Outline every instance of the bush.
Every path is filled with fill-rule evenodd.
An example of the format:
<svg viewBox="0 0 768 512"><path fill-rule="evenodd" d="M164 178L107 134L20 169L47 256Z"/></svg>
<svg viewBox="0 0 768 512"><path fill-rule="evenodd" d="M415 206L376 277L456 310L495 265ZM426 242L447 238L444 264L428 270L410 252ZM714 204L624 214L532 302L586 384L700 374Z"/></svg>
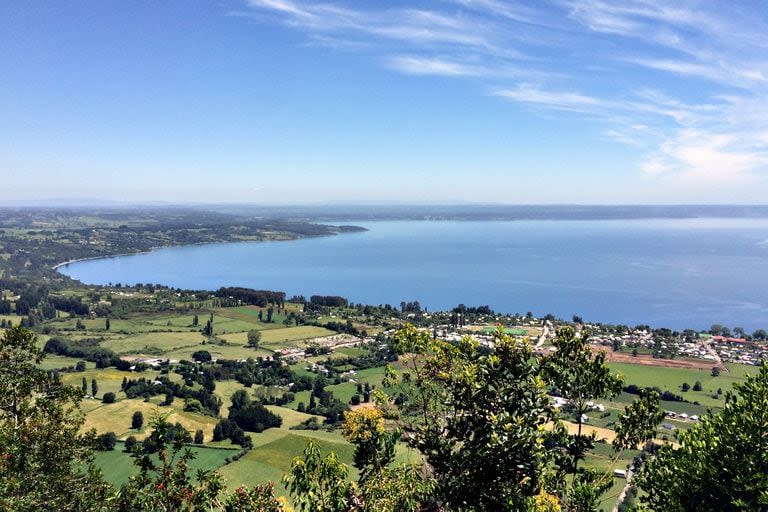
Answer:
<svg viewBox="0 0 768 512"><path fill-rule="evenodd" d="M140 411L135 411L133 414L131 424L131 428L133 429L137 429L137 430L142 428L144 420L143 413Z"/></svg>
<svg viewBox="0 0 768 512"><path fill-rule="evenodd" d="M108 392L103 394L102 399L103 403L108 404L114 403L116 399L116 394L112 392Z"/></svg>
<svg viewBox="0 0 768 512"><path fill-rule="evenodd" d="M124 445L124 451L128 452L132 452L137 443L137 440L135 436L130 436L125 440Z"/></svg>
<svg viewBox="0 0 768 512"><path fill-rule="evenodd" d="M198 350L200 351L195 351L192 355L193 360L200 362L208 362L212 360L211 353L206 350Z"/></svg>
<svg viewBox="0 0 768 512"><path fill-rule="evenodd" d="M96 444L95 448L100 451L110 451L114 450L117 440L117 435L113 432L109 432L104 434L100 435L96 438Z"/></svg>

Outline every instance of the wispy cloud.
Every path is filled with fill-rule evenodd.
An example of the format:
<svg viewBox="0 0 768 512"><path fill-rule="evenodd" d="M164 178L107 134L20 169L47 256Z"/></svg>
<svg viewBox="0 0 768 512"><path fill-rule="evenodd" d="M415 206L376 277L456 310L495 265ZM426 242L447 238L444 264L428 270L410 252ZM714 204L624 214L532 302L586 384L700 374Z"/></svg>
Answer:
<svg viewBox="0 0 768 512"><path fill-rule="evenodd" d="M481 67L466 64L436 57L426 57L403 55L390 58L388 62L391 68L407 74L419 75L462 76L483 76L488 74L488 70Z"/></svg>
<svg viewBox="0 0 768 512"><path fill-rule="evenodd" d="M528 84L522 84L513 89L505 89L497 90L494 94L501 97L518 102L538 105L550 108L580 112L594 112L596 108L606 106L607 102L598 98L586 95L579 92L569 91L558 91L544 90Z"/></svg>
<svg viewBox="0 0 768 512"><path fill-rule="evenodd" d="M682 180L708 180L739 179L768 171L768 21L751 7L723 9L721 3L682 0L672 3L665 0L546 0L526 4L495 0L444 0L422 9L393 7L390 3L360 3L349 0L246 0L252 10L306 33L308 41L366 54L396 73L476 80L485 84L478 89L531 110L551 110L583 116L585 122L601 124L604 138L644 151L639 170L648 176L675 176Z"/></svg>

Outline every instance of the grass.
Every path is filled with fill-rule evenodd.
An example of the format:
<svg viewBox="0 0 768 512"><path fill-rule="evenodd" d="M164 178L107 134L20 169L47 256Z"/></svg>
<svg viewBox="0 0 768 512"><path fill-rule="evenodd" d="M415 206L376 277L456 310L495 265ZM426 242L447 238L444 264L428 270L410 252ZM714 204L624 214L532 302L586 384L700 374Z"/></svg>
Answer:
<svg viewBox="0 0 768 512"><path fill-rule="evenodd" d="M733 384L743 382L747 373L757 371L756 367L752 367L741 365L733 365L733 371L723 372L717 377L712 377L710 370L685 369L645 366L626 363L608 363L611 369L622 374L625 379L625 384L635 384L642 387L658 387L664 391L669 391L679 395L691 402L697 402L708 407L722 407L723 399L711 398L718 388L722 388L723 392L730 390ZM703 387L702 391L695 391L681 392L681 386L685 381L692 387L696 381L700 381Z"/></svg>
<svg viewBox="0 0 768 512"><path fill-rule="evenodd" d="M74 366L83 359L78 358L62 356L51 354L47 354L38 366L45 370L64 368L67 368L71 366ZM86 367L91 369L95 368L95 364L91 362L86 362Z"/></svg>
<svg viewBox="0 0 768 512"><path fill-rule="evenodd" d="M107 481L115 486L119 486L128 481L129 477L139 472L131 455L125 452L123 443L119 442L113 451L101 452L96 452L94 460L95 465L101 470L102 474ZM205 470L215 470L225 464L225 459L237 453L237 449L218 448L194 446L190 448L196 457L190 463L191 474L195 475L198 469Z"/></svg>
<svg viewBox="0 0 768 512"><path fill-rule="evenodd" d="M261 434L251 434L254 440L255 447L239 460L220 468L218 472L225 478L228 488L233 489L241 485L251 485L272 481L275 485L275 491L277 495L289 495L281 481L283 475L290 470L293 458L302 454L310 438L316 439L323 454L333 451L341 461L351 466L354 448L342 438L340 434L321 431L291 431L282 429L270 429ZM258 437L269 433L268 442L256 445Z"/></svg>
<svg viewBox="0 0 768 512"><path fill-rule="evenodd" d="M21 319L25 317L22 316L1 314L3 315L0 315L0 320L5 320L7 324L8 321L12 322L12 326L16 326L20 325Z"/></svg>
<svg viewBox="0 0 768 512"><path fill-rule="evenodd" d="M314 417L321 423L324 421L324 417L310 414L302 413L286 407L269 405L265 407L272 412L279 415L283 420L282 428L286 428L290 429L292 427L300 424Z"/></svg>
<svg viewBox="0 0 768 512"><path fill-rule="evenodd" d="M85 377L88 385L88 393L91 393L91 383L92 379L96 379L98 387L98 397L100 398L107 392L120 393L123 378L131 378L144 377L150 379L159 374L156 372L149 371L138 374L121 371L114 368L99 369L91 368L83 372L72 372L61 374L62 383L80 388L83 376Z"/></svg>
<svg viewBox="0 0 768 512"><path fill-rule="evenodd" d="M179 348L193 346L201 345L204 340L203 336L197 332L159 332L155 333L142 333L122 338L105 341L100 345L117 353L144 354L153 354L169 352Z"/></svg>
<svg viewBox="0 0 768 512"><path fill-rule="evenodd" d="M256 351L243 345L232 345L201 344L183 348L181 348L164 353L162 357L178 360L191 360L194 352L200 350L205 350L209 352L213 358L218 359L240 360L250 358L255 358L259 356L271 355L271 352L263 350Z"/></svg>
<svg viewBox="0 0 768 512"><path fill-rule="evenodd" d="M131 435L140 440L147 436L151 428L149 425L152 417L157 414L167 415L167 420L172 423L180 423L188 430L193 433L197 430L202 430L206 440L212 440L213 429L219 419L200 414L183 412L183 401L177 398L171 406L158 406L163 397L155 397L155 402L145 402L139 399L123 399L111 404L105 404L98 400L84 400L81 407L86 414L84 429L94 428L99 433L114 432L119 438L123 439ZM132 415L137 411L141 411L144 416L144 427L138 431L130 428Z"/></svg>
<svg viewBox="0 0 768 512"><path fill-rule="evenodd" d="M282 342L287 342L304 340L336 334L335 332L321 327L311 326L299 326L295 327L287 327L268 330L263 332L261 342L264 345L273 345ZM276 348L286 348L286 345L281 345Z"/></svg>

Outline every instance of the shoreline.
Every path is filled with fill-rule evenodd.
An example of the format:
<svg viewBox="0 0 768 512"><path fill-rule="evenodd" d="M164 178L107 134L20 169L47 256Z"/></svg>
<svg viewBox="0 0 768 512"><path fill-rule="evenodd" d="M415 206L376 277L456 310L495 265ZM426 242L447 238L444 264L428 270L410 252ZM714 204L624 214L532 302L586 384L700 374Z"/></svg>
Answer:
<svg viewBox="0 0 768 512"><path fill-rule="evenodd" d="M156 250L183 247L189 247L219 244L257 243L268 242L272 242L295 241L304 239L336 236L343 234L362 232L368 230L365 228L354 230L340 230L333 233L313 235L303 235L287 238L278 238L255 240L228 240L175 244L169 245L155 246L145 250L140 250L133 252L109 254L71 259L51 266L51 270L58 271L62 267L81 262L145 254L148 254Z"/></svg>

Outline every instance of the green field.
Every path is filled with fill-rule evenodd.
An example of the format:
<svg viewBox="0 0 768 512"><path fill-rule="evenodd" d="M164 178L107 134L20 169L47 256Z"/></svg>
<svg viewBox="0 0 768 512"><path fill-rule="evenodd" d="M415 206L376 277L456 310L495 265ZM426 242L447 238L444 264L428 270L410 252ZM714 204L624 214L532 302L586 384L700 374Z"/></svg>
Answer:
<svg viewBox="0 0 768 512"><path fill-rule="evenodd" d="M122 442L118 442L114 451L96 452L94 463L101 471L106 480L117 487L125 482L138 471L130 454L124 452L124 446ZM238 453L237 449L203 447L195 446L190 448L195 456L190 465L192 475L196 474L197 470L214 470L224 465L226 458Z"/></svg>
<svg viewBox="0 0 768 512"><path fill-rule="evenodd" d="M269 345L273 346L279 343L304 340L336 334L335 332L321 327L311 326L299 326L295 327L289 327L264 331L262 334L261 344L265 345ZM291 345L281 344L276 348L285 348Z"/></svg>
<svg viewBox="0 0 768 512"><path fill-rule="evenodd" d="M203 344L204 338L199 332L158 332L154 333L143 333L116 339L112 339L101 343L101 346L108 348L119 354L160 354L184 347L197 346Z"/></svg>
<svg viewBox="0 0 768 512"><path fill-rule="evenodd" d="M702 370L656 367L623 363L609 363L610 368L624 376L625 385L630 384L635 384L642 387L658 387L664 391L669 391L679 395L691 402L697 401L701 404L708 407L723 407L723 398L717 399L711 397L721 387L724 392L730 390L733 384L743 382L747 373L758 371L755 367L728 364L729 372L723 372L717 377L712 377L710 370ZM692 388L696 381L700 381L703 387L702 391L698 392L691 390L685 393L681 391L682 383L687 382Z"/></svg>
<svg viewBox="0 0 768 512"><path fill-rule="evenodd" d="M62 383L81 388L82 377L85 377L88 385L88 393L91 393L91 383L92 379L96 379L98 387L98 397L100 398L107 392L120 393L123 378L136 378L140 376L150 379L158 375L158 372L149 371L138 374L117 370L116 368L96 369L91 366L92 367L83 372L75 372L65 373L61 375Z"/></svg>

